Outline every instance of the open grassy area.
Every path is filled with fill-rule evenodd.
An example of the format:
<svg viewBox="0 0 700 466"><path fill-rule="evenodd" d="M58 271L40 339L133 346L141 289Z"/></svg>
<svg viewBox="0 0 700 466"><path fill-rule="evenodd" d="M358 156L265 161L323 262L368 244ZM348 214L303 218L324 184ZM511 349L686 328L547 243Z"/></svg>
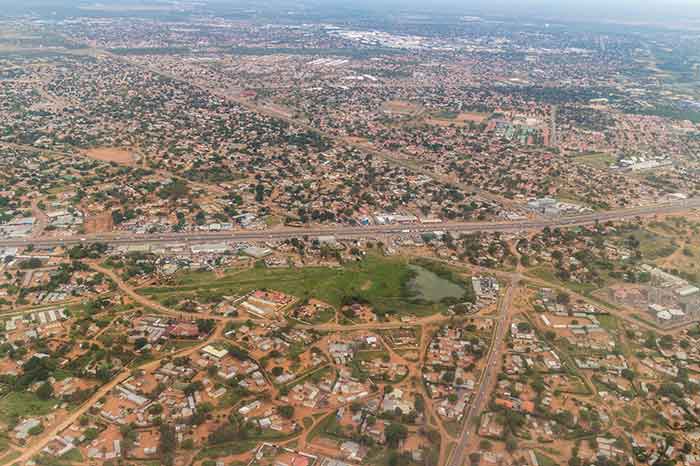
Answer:
<svg viewBox="0 0 700 466"><path fill-rule="evenodd" d="M574 160L577 162L594 168L603 169L609 168L610 166L616 162L616 158L613 155L605 153L593 153L591 154L587 154L575 157Z"/></svg>
<svg viewBox="0 0 700 466"><path fill-rule="evenodd" d="M61 458L61 460L68 462L80 462L84 461L83 455L82 454L78 448L74 448L65 453Z"/></svg>
<svg viewBox="0 0 700 466"><path fill-rule="evenodd" d="M627 236L633 236L639 243L639 248L644 259L651 260L667 257L674 253L678 247L671 237L663 236L648 230L642 230L640 229Z"/></svg>
<svg viewBox="0 0 700 466"><path fill-rule="evenodd" d="M372 360L376 358L389 358L389 354L387 351L365 350L363 351L358 351L355 356L355 360L360 361L367 361Z"/></svg>
<svg viewBox="0 0 700 466"><path fill-rule="evenodd" d="M258 267L230 273L219 279L209 272L189 272L179 275L176 284L171 287L155 287L139 289L140 293L162 302L170 297L182 298L214 293L226 295L240 295L256 289L273 289L293 295L301 299L308 298L315 298L337 307L355 300L367 302L376 310L423 315L433 314L445 310L442 304L416 300L406 290L406 285L413 275L405 258L386 258L372 253L362 261L335 268L325 267L309 267L298 269L270 269Z"/></svg>
<svg viewBox="0 0 700 466"><path fill-rule="evenodd" d="M50 413L53 408L56 404L56 400L40 400L34 393L28 392L10 392L0 400L0 421L7 423L12 419L18 417L41 416Z"/></svg>
<svg viewBox="0 0 700 466"><path fill-rule="evenodd" d="M590 296L591 293L598 288L592 284L585 284L570 282L565 282L559 279L555 274L553 269L549 266L540 266L529 269L526 274L531 276L568 289L581 295Z"/></svg>
<svg viewBox="0 0 700 466"><path fill-rule="evenodd" d="M197 456L198 459L209 458L215 458L241 454L252 450L257 447L258 441L256 440L247 440L245 441L236 441L225 444L212 446L208 446L200 452Z"/></svg>
<svg viewBox="0 0 700 466"><path fill-rule="evenodd" d="M535 455L540 466L558 466L559 463L548 456L538 451L535 451Z"/></svg>
<svg viewBox="0 0 700 466"><path fill-rule="evenodd" d="M618 329L618 319L611 315L598 315L597 318L602 328L609 332L616 332Z"/></svg>
<svg viewBox="0 0 700 466"><path fill-rule="evenodd" d="M314 438L325 433L331 426L337 424L336 413L334 410L333 412L326 414L319 414L320 416L324 416L322 420L316 424L316 426L308 433L307 438L307 442L312 442Z"/></svg>
<svg viewBox="0 0 700 466"><path fill-rule="evenodd" d="M285 385L289 389L301 384L310 379L316 381L320 380L328 375L333 369L329 365L325 365L311 370L306 372Z"/></svg>
<svg viewBox="0 0 700 466"><path fill-rule="evenodd" d="M12 450L14 451L9 451L5 454L0 454L0 465L4 465L10 463L21 455L21 452L20 452L16 450Z"/></svg>

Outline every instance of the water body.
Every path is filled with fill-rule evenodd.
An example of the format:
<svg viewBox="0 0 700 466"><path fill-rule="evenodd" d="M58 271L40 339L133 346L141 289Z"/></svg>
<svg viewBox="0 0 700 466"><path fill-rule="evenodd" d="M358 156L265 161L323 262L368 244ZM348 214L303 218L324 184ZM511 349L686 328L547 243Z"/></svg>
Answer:
<svg viewBox="0 0 700 466"><path fill-rule="evenodd" d="M465 290L462 286L440 277L431 271L420 266L414 265L409 265L410 269L416 274L409 284L410 289L416 293L416 297L431 302L438 302L446 298L460 298L464 296Z"/></svg>

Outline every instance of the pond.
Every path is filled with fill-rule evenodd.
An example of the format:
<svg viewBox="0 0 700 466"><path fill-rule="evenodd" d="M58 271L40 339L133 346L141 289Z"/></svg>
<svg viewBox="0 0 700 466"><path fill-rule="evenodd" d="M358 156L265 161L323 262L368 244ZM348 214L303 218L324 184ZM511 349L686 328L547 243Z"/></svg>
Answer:
<svg viewBox="0 0 700 466"><path fill-rule="evenodd" d="M432 302L438 302L446 298L460 298L464 296L465 290L462 286L440 277L431 271L416 265L409 265L409 267L415 274L409 284L409 288L415 293L417 298Z"/></svg>

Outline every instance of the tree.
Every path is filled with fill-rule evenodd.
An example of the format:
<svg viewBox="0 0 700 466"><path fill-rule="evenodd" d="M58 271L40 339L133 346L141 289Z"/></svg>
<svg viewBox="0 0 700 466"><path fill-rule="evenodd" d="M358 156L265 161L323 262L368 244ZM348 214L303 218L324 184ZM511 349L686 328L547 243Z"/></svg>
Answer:
<svg viewBox="0 0 700 466"><path fill-rule="evenodd" d="M523 333L527 333L531 331L531 325L529 322L521 321L523 322L518 322L517 326L518 332Z"/></svg>
<svg viewBox="0 0 700 466"><path fill-rule="evenodd" d="M451 384L454 380L455 374L455 372L451 371L445 371L442 376L442 381L445 383Z"/></svg>
<svg viewBox="0 0 700 466"><path fill-rule="evenodd" d="M198 331L203 334L209 334L214 330L216 326L216 322L212 319L197 319L196 323L198 328Z"/></svg>
<svg viewBox="0 0 700 466"><path fill-rule="evenodd" d="M39 424L29 429L28 432L30 435L34 436L38 435L44 431L44 427L43 424Z"/></svg>
<svg viewBox="0 0 700 466"><path fill-rule="evenodd" d="M154 415L158 415L162 414L164 410L162 405L158 403L156 403L151 405L148 409L148 413Z"/></svg>
<svg viewBox="0 0 700 466"><path fill-rule="evenodd" d="M422 396L418 395L415 397L414 406L416 412L421 413L424 411L425 407L425 402Z"/></svg>
<svg viewBox="0 0 700 466"><path fill-rule="evenodd" d="M90 427L85 430L83 434L85 437L86 442L90 442L95 439L99 436L99 432L96 428L92 427Z"/></svg>
<svg viewBox="0 0 700 466"><path fill-rule="evenodd" d="M47 382L44 382L43 384L39 386L36 392L37 396L41 399L43 400L47 400L51 398L54 392L54 390L51 384Z"/></svg>
<svg viewBox="0 0 700 466"><path fill-rule="evenodd" d="M137 338L134 342L134 348L137 350L139 350L146 346L148 344L148 340L146 338L140 337L141 338Z"/></svg>
<svg viewBox="0 0 700 466"><path fill-rule="evenodd" d="M570 302L570 297L569 293L561 292L557 294L557 302L560 304L564 305L568 305Z"/></svg>
<svg viewBox="0 0 700 466"><path fill-rule="evenodd" d="M506 442L506 448L509 452L513 452L517 450L518 446L517 438L513 435L509 433L506 437L505 444Z"/></svg>
<svg viewBox="0 0 700 466"><path fill-rule="evenodd" d="M670 349L673 347L674 341L673 337L669 335L663 335L659 340L658 342L661 347L665 349Z"/></svg>
<svg viewBox="0 0 700 466"><path fill-rule="evenodd" d="M187 385L184 389L184 393L188 396L192 395L196 392L201 390L204 388L202 382L200 381L196 381Z"/></svg>
<svg viewBox="0 0 700 466"><path fill-rule="evenodd" d="M294 415L295 410L293 406L289 405L278 406L277 410L280 415L281 416L287 419L291 419Z"/></svg>
<svg viewBox="0 0 700 466"><path fill-rule="evenodd" d="M360 411L362 409L363 405L361 402L357 401L353 401L350 406L350 409L352 413L356 413Z"/></svg>
<svg viewBox="0 0 700 466"><path fill-rule="evenodd" d="M177 442L175 427L170 424L164 424L160 426L160 439L158 451L162 463L167 466L173 466L175 461L175 457Z"/></svg>
<svg viewBox="0 0 700 466"><path fill-rule="evenodd" d="M403 441L407 438L408 433L407 429L404 425L396 423L391 423L385 430L385 437L387 445L390 448L396 449L400 444Z"/></svg>
<svg viewBox="0 0 700 466"><path fill-rule="evenodd" d="M188 450L192 450L194 447L194 442L192 438L188 438L182 441L182 448Z"/></svg>

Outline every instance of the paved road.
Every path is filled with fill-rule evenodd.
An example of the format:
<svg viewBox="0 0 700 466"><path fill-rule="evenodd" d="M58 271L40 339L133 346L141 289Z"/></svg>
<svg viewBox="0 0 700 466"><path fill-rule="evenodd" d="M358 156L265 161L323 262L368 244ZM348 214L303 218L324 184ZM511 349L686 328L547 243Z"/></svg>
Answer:
<svg viewBox="0 0 700 466"><path fill-rule="evenodd" d="M545 220L525 220L494 222L447 222L435 224L379 225L361 227L349 226L295 228L280 228L271 230L249 231L199 232L148 234L114 233L63 237L65 238L48 238L0 239L0 247L48 246L74 245L83 242L101 242L113 245L172 243L223 241L245 242L250 241L282 240L307 236L311 237L331 235L341 238L355 238L412 233L430 232L437 230L455 233L492 232L515 232L527 230L538 230L546 227L550 228L593 224L597 222L602 222L665 214L681 213L690 209L700 208L700 197L686 200L656 204L640 207L599 212Z"/></svg>
<svg viewBox="0 0 700 466"><path fill-rule="evenodd" d="M473 429L473 422L479 416L491 392L491 388L500 367L498 360L501 356L501 350L510 325L509 310L512 304L513 295L519 281L519 276L514 275L499 305L499 316L484 371L479 385L479 389L469 406L464 421L458 443L448 461L446 466L464 466L468 453L467 449Z"/></svg>

